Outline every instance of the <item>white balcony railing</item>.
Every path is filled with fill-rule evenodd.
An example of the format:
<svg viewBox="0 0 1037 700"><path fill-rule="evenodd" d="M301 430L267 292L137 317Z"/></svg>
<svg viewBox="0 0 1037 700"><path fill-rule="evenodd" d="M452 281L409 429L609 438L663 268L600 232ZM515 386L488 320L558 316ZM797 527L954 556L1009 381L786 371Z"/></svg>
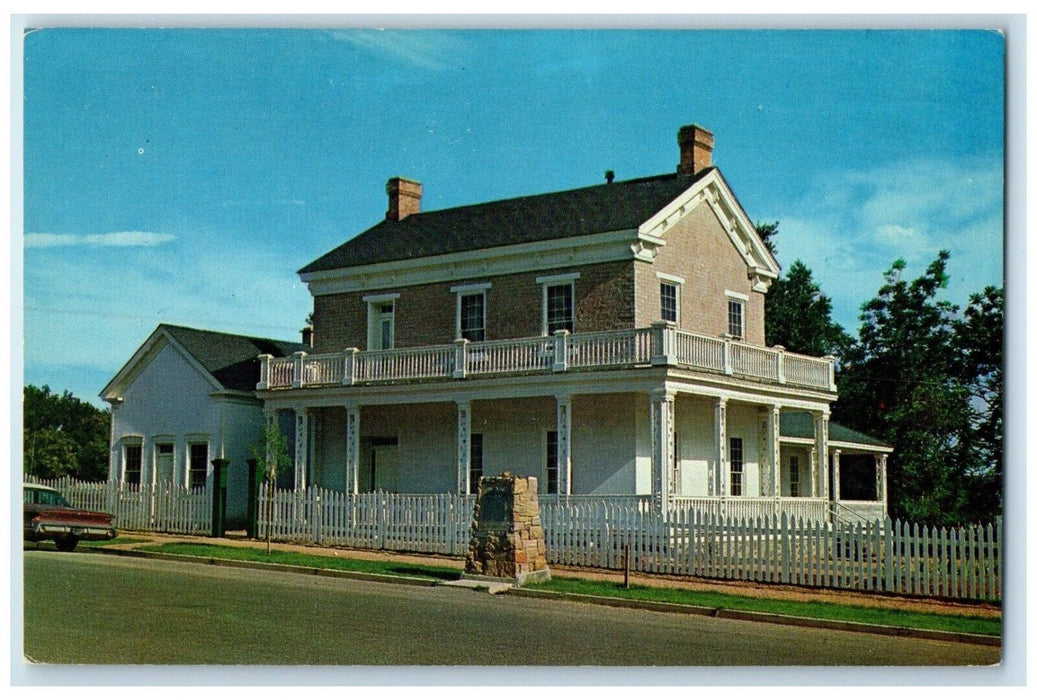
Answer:
<svg viewBox="0 0 1037 700"><path fill-rule="evenodd" d="M782 347L766 348L730 339L706 336L678 330L671 324L658 323L649 328L571 334L560 330L554 336L479 342L457 341L453 344L378 351L346 350L342 353L311 355L301 351L283 359L262 354L259 390L342 385L386 381L442 379L462 379L475 376L526 373L562 372L574 369L601 369L641 366L671 366L717 373L779 384L834 391L834 360L830 357L818 358L788 353Z"/></svg>

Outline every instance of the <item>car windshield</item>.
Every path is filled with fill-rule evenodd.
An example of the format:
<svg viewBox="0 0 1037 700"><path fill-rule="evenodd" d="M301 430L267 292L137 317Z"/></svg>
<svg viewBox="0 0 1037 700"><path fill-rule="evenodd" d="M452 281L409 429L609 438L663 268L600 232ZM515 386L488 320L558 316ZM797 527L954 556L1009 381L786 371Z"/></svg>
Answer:
<svg viewBox="0 0 1037 700"><path fill-rule="evenodd" d="M70 505L62 495L58 492L45 489L29 488L24 491L24 500L27 504L50 505L70 507Z"/></svg>

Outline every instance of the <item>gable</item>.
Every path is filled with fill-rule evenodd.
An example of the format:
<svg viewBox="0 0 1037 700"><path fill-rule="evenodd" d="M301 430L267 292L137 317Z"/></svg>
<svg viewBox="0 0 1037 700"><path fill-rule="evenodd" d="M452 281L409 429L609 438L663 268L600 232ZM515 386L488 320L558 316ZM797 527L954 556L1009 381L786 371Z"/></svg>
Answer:
<svg viewBox="0 0 1037 700"><path fill-rule="evenodd" d="M192 383L200 381L207 387L209 392L216 391L223 387L195 360L170 338L163 328L159 326L101 392L100 397L106 401L123 399L144 376L144 383L155 383L147 380L148 376L171 374L177 378L173 381L183 381L186 388L189 377Z"/></svg>
<svg viewBox="0 0 1037 700"><path fill-rule="evenodd" d="M728 239L743 261L751 278L754 291L766 292L772 280L780 275L780 265L763 243L754 226L718 170L713 169L700 178L690 187L644 222L638 228L639 237L647 241L658 240L658 246L667 245L667 233L702 207L708 207L724 231ZM654 257L650 242L645 251L649 257Z"/></svg>
<svg viewBox="0 0 1037 700"><path fill-rule="evenodd" d="M259 377L259 355L266 354L280 357L309 348L298 343L216 332L166 324L160 325L102 391L100 395L105 401L119 398L161 351L168 348L181 355L184 361L207 382L212 391L226 390L252 392Z"/></svg>

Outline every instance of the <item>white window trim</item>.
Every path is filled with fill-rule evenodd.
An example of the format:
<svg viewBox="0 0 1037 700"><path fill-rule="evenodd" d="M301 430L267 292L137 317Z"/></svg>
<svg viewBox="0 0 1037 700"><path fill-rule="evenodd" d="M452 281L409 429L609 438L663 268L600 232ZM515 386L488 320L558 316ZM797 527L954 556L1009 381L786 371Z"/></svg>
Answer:
<svg viewBox="0 0 1037 700"><path fill-rule="evenodd" d="M399 293L385 294L370 295L363 297L367 307L367 345L366 350L370 351L374 350L375 338L380 336L381 331L380 326L376 328L374 322L377 307L387 302L392 302L393 306L390 335L391 333L391 345L395 349L395 319L397 307L396 299L400 297Z"/></svg>
<svg viewBox="0 0 1037 700"><path fill-rule="evenodd" d="M487 327L487 305L486 290L490 289L492 285L489 283L479 283L477 284L471 284L457 285L450 288L450 291L456 295L455 312L455 339L461 339L461 309L462 297L467 296L473 296L477 294L481 294L483 298L482 306L483 310L483 330L484 340L488 340Z"/></svg>
<svg viewBox="0 0 1037 700"><path fill-rule="evenodd" d="M572 312L573 332L576 332L575 281L581 277L579 272L555 275L541 276L536 278L536 282L541 285L542 291L542 336L548 336L548 310L547 291L550 286L560 286L568 284L570 289L570 299Z"/></svg>
<svg viewBox="0 0 1037 700"><path fill-rule="evenodd" d="M737 336L731 335L730 330L729 309L725 309L726 313L725 316L727 329L725 333L726 336L740 340L744 340L746 337L747 315L749 297L747 295L725 289L725 297L728 302L735 301L741 303L742 307L741 320L741 334Z"/></svg>
<svg viewBox="0 0 1037 700"><path fill-rule="evenodd" d="M143 436L135 435L127 435L120 438L121 447L120 450L120 483L124 483L126 479L127 455L127 448L132 447L140 447L141 451L141 462L140 467L141 475L140 486L144 483L145 464L144 441Z"/></svg>
<svg viewBox="0 0 1037 700"><path fill-rule="evenodd" d="M382 293L380 294L372 294L363 296L362 299L364 302L369 304L395 300L400 297L400 293Z"/></svg>
<svg viewBox="0 0 1037 700"><path fill-rule="evenodd" d="M657 273L659 280L659 299L660 321L662 316L662 284L668 284L676 287L676 304L675 313L676 317L675 322L679 328L681 325L681 299L683 291L684 279L682 278L662 273Z"/></svg>

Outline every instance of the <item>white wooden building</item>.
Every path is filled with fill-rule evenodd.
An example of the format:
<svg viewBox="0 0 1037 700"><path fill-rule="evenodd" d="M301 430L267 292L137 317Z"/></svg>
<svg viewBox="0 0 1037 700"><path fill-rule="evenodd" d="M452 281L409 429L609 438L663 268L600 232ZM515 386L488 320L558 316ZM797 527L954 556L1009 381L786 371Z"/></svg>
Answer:
<svg viewBox="0 0 1037 700"><path fill-rule="evenodd" d="M160 324L99 395L112 406L111 448L108 481L124 489L165 482L198 489L211 485L212 459L229 459L227 518L233 522L243 522L246 512L247 464L263 427L263 405L253 392L259 371L258 354L281 356L303 349L302 344Z"/></svg>

